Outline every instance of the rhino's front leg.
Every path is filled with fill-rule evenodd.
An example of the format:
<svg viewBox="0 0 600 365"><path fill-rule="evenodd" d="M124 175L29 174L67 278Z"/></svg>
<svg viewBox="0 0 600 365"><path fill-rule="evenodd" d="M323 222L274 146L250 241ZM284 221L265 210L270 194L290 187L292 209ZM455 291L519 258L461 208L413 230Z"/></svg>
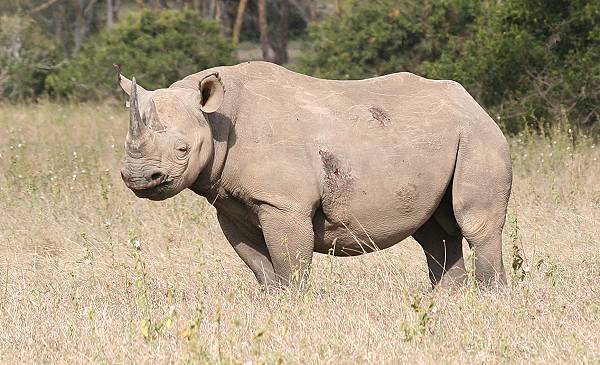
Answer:
<svg viewBox="0 0 600 365"><path fill-rule="evenodd" d="M265 204L260 207L259 218L265 240L274 270L280 285L285 286L289 285L302 286L308 278L314 247L314 236L311 213L290 209L284 209Z"/></svg>
<svg viewBox="0 0 600 365"><path fill-rule="evenodd" d="M260 285L271 286L277 285L277 280L269 254L263 238L259 231L253 232L246 227L234 224L229 218L221 214L217 214L218 221L225 236L239 256L253 272Z"/></svg>

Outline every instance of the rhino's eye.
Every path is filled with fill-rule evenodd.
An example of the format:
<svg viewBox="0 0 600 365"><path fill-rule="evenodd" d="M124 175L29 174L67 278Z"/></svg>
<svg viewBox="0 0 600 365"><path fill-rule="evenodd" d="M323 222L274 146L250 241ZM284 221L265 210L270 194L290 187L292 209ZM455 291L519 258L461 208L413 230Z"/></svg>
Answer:
<svg viewBox="0 0 600 365"><path fill-rule="evenodd" d="M183 157L188 154L189 148L187 145L182 145L176 148L177 154L179 157Z"/></svg>

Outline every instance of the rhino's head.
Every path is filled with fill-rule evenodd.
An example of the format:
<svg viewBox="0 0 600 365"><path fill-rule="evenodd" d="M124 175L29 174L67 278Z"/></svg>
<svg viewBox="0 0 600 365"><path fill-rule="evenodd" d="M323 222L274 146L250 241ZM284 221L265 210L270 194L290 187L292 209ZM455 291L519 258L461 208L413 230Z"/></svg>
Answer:
<svg viewBox="0 0 600 365"><path fill-rule="evenodd" d="M125 144L125 152L124 165L121 172L123 182L139 197L154 200L162 200L173 196L192 185L211 161L214 151L211 130L206 118L207 114L215 112L222 104L224 96L224 88L217 74L212 74L202 79L197 89L173 88L148 91L136 84L135 77L132 82L120 74L120 85L129 96L130 119L128 132Z"/></svg>

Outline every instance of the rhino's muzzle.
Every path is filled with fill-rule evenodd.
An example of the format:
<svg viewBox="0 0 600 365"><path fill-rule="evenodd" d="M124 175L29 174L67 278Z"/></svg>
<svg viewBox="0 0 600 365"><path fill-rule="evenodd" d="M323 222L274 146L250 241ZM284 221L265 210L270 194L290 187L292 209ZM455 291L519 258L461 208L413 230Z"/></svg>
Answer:
<svg viewBox="0 0 600 365"><path fill-rule="evenodd" d="M142 174L133 174L129 169L125 168L121 172L122 178L126 186L138 195L138 192L149 192L162 185L169 183L171 180L168 175L161 170L155 169L145 172Z"/></svg>

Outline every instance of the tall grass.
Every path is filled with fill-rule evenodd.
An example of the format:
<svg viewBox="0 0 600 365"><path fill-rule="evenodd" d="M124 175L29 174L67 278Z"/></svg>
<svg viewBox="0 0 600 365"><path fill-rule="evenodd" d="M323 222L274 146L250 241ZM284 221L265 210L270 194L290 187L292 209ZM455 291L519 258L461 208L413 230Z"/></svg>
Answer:
<svg viewBox="0 0 600 365"><path fill-rule="evenodd" d="M316 257L309 287L305 292L285 291L269 294L261 293L249 271L221 235L213 211L204 200L187 191L168 201L155 203L135 198L120 181L119 170L128 113L122 107L113 105L60 105L41 103L33 106L0 106L0 348L0 363L32 362L55 363L322 363L343 364L366 363L598 363L600 359L600 239L600 152L592 139L561 126L545 135L526 133L510 139L514 161L514 184L505 233L504 259L512 281L506 291L489 293L467 288L456 294L430 292L424 254L411 238L388 250L355 258Z"/></svg>

